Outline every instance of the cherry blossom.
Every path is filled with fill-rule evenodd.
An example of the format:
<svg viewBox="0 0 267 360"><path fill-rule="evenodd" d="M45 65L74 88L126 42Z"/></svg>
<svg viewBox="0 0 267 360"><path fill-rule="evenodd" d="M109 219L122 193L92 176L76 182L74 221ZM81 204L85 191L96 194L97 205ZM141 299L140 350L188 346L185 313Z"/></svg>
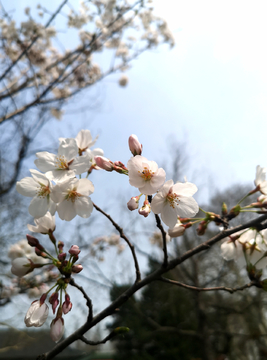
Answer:
<svg viewBox="0 0 267 360"><path fill-rule="evenodd" d="M129 179L129 183L133 186L138 188L140 192L147 195L151 195L155 193L163 184L165 180L166 176L165 172L162 168L158 168L158 165L153 161L148 161L144 156L137 155L129 160L127 164Z"/></svg>
<svg viewBox="0 0 267 360"><path fill-rule="evenodd" d="M35 300L31 305L29 309L26 314L24 321L27 327L39 327L43 325L47 318L48 317L49 309L46 303L39 301L41 300Z"/></svg>
<svg viewBox="0 0 267 360"><path fill-rule="evenodd" d="M57 209L59 217L63 220L69 221L73 219L77 215L87 219L90 216L93 209L93 205L91 200L88 196L93 193L94 187L91 181L87 179L69 178L59 183L55 186L51 195L53 200L58 203Z"/></svg>
<svg viewBox="0 0 267 360"><path fill-rule="evenodd" d="M184 217L194 217L199 210L198 204L192 196L197 190L197 186L189 182L181 183L179 182L173 185L173 180L168 180L157 193L152 200L151 207L152 211L156 214L161 213L161 217L163 222L168 226L172 228L177 222L177 216Z"/></svg>
<svg viewBox="0 0 267 360"><path fill-rule="evenodd" d="M28 209L30 214L35 218L39 218L45 215L49 209L53 214L55 213L56 205L51 199L50 195L52 190L52 185L49 179L43 174L36 170L30 170L32 177L26 177L16 183L16 189L21 195L29 197L33 197Z"/></svg>
<svg viewBox="0 0 267 360"><path fill-rule="evenodd" d="M44 234L48 234L51 230L53 232L55 229L55 216L54 216L49 212L47 212L44 216L37 219L34 219L36 226L35 226L28 224L27 226L30 231Z"/></svg>
<svg viewBox="0 0 267 360"><path fill-rule="evenodd" d="M256 176L254 182L257 188L258 186L259 188L259 190L262 194L267 195L267 181L265 180L266 178L266 168L263 168L258 165L256 168Z"/></svg>
<svg viewBox="0 0 267 360"><path fill-rule="evenodd" d="M98 138L98 135L93 141L91 133L89 130L81 130L77 135L75 139L78 147L79 149L79 154L81 155L84 151L88 149L94 145Z"/></svg>
<svg viewBox="0 0 267 360"><path fill-rule="evenodd" d="M78 151L78 147L75 139L70 138L66 138L61 140L57 155L47 152L40 152L36 153L37 158L34 162L35 164L41 171L46 172L46 176L50 179L56 181L61 181L66 179L66 177L73 177L87 171L89 167L86 156L81 156L77 157Z"/></svg>
<svg viewBox="0 0 267 360"><path fill-rule="evenodd" d="M228 261L230 260L234 260L238 262L240 266L244 266L247 264L246 259L247 258L248 261L259 269L266 267L267 263L267 259L264 255L267 250L267 231L266 229L258 233L256 230L248 229L250 230L243 230L234 234L233 236L229 236L226 241L223 242L221 246L221 253L224 259ZM247 254L245 259L244 252Z"/></svg>

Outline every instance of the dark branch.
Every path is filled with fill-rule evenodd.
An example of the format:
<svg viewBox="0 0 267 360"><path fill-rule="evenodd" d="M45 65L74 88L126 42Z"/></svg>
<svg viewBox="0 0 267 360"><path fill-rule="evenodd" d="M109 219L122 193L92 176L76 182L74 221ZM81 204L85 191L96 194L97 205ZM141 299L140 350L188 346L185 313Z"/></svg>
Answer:
<svg viewBox="0 0 267 360"><path fill-rule="evenodd" d="M101 212L104 216L108 218L109 220L113 225L119 233L121 238L125 240L129 247L131 251L134 261L136 273L136 282L138 282L141 280L141 276L138 262L134 246L129 240L124 233L122 228L111 218L111 216L106 213L94 203L93 204L94 206L97 211Z"/></svg>
<svg viewBox="0 0 267 360"><path fill-rule="evenodd" d="M87 321L89 324L92 320L93 316L93 307L92 302L88 295L86 293L84 289L75 282L73 278L71 278L70 282L70 286L71 285L75 287L82 292L83 295L86 300L86 305L88 306L89 310L88 319L87 317Z"/></svg>
<svg viewBox="0 0 267 360"><path fill-rule="evenodd" d="M218 291L223 290L221 291L226 291L232 294L235 292L245 290L243 289L249 288L253 286L259 286L259 284L257 282L253 281L240 287L232 288L230 288L222 286L216 287L204 288L192 286L176 281L161 277L159 280L167 283L175 285L181 287L191 290L198 291L198 292L205 291Z"/></svg>

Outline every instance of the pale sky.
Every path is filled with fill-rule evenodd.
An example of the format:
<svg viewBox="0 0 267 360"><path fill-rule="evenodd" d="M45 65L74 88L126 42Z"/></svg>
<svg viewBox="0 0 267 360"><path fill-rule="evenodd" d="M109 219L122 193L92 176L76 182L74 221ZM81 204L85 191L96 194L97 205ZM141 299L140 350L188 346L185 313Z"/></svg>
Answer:
<svg viewBox="0 0 267 360"><path fill-rule="evenodd" d="M105 155L113 161L120 160L126 164L131 155L127 145L129 134L137 134L144 147L143 155L149 159L157 161L161 164L173 156L167 144L169 137L187 141L187 151L190 158L190 171L184 175L198 186L202 201L216 188L222 189L233 183L250 183L253 188L256 165L267 166L267 144L266 140L267 124L267 53L266 46L267 24L267 1L225 1L155 0L155 9L158 14L167 20L177 43L173 49L163 46L142 55L132 63L132 67L127 73L130 82L126 88L121 88L117 85L118 75L113 75L96 86L99 106L95 107L92 95L96 90L85 91L81 97L70 102L62 121L52 120L44 130L44 134L53 128L54 137L75 137L81 128L88 128L94 136L100 135L96 146L104 149ZM99 206L107 205L116 194L119 203L121 197L138 195L138 191L129 187L127 178L116 174L98 172L91 177L95 187L95 199L99 196ZM20 1L2 0L6 9L16 8L19 15L24 7L38 1ZM76 112L89 104L92 104L92 111ZM121 207L113 206L115 217L120 215ZM50 3L56 6L60 4L59 0L49 1L45 5ZM80 1L71 1L78 5ZM106 195L101 197L101 191Z"/></svg>

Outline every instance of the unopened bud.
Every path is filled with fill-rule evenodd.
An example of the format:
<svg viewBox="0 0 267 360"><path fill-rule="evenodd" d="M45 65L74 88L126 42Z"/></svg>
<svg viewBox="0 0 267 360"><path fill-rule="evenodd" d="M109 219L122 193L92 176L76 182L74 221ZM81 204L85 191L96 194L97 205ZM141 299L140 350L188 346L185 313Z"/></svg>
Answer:
<svg viewBox="0 0 267 360"><path fill-rule="evenodd" d="M32 236L27 234L26 237L28 241L28 244L33 247L35 247L39 244L39 240L36 238Z"/></svg>
<svg viewBox="0 0 267 360"><path fill-rule="evenodd" d="M139 214L145 216L143 217L147 217L151 211L151 206L147 200L145 200L143 206L139 209L138 213L139 211Z"/></svg>
<svg viewBox="0 0 267 360"><path fill-rule="evenodd" d="M47 258L47 254L40 250L36 247L35 250L36 255L39 256L44 257L42 258Z"/></svg>
<svg viewBox="0 0 267 360"><path fill-rule="evenodd" d="M81 251L77 245L72 245L70 249L69 248L69 253L72 255L77 255L75 256L79 255L79 254Z"/></svg>
<svg viewBox="0 0 267 360"><path fill-rule="evenodd" d="M58 245L59 253L61 253L63 251L64 243L65 242L59 241L57 247Z"/></svg>
<svg viewBox="0 0 267 360"><path fill-rule="evenodd" d="M74 273L78 273L82 271L83 270L83 266L79 264L75 264L77 265L73 265L72 268L72 272Z"/></svg>
<svg viewBox="0 0 267 360"><path fill-rule="evenodd" d="M235 217L239 215L241 208L241 206L239 205L234 206L230 211L229 214L230 218L228 219L233 219Z"/></svg>
<svg viewBox="0 0 267 360"><path fill-rule="evenodd" d="M110 172L114 170L114 165L111 161L106 158L102 156L95 156L94 158L96 165L100 168Z"/></svg>
<svg viewBox="0 0 267 360"><path fill-rule="evenodd" d="M64 252L58 254L58 260L62 262L64 261L66 257L66 253L62 253Z"/></svg>
<svg viewBox="0 0 267 360"><path fill-rule="evenodd" d="M58 292L54 292L54 294L53 292L49 299L49 302L52 306L53 313L55 314L55 311L59 303L58 296Z"/></svg>
<svg viewBox="0 0 267 360"><path fill-rule="evenodd" d="M207 223L204 219L204 221L201 221L197 229L197 233L199 236L204 235L207 228Z"/></svg>
<svg viewBox="0 0 267 360"><path fill-rule="evenodd" d="M142 144L140 144L136 135L132 134L128 139L129 147L130 150L133 155L134 156L143 154L142 153Z"/></svg>
<svg viewBox="0 0 267 360"><path fill-rule="evenodd" d="M223 213L221 214L225 216L226 214L227 216L228 210L227 206L225 202L223 202L221 212Z"/></svg>
<svg viewBox="0 0 267 360"><path fill-rule="evenodd" d="M67 314L70 310L71 312L72 306L72 302L71 304L70 298L68 294L66 294L65 297L65 301L62 306L62 310L64 314Z"/></svg>
<svg viewBox="0 0 267 360"><path fill-rule="evenodd" d="M127 206L130 211L132 211L138 209L139 203L139 201L140 197L138 196L134 197L133 197L128 201Z"/></svg>

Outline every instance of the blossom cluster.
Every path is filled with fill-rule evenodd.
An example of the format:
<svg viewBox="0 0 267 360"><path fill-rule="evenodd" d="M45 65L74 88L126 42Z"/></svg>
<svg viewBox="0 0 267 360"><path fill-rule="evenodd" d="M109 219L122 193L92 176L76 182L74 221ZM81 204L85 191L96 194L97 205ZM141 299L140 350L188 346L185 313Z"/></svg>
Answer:
<svg viewBox="0 0 267 360"><path fill-rule="evenodd" d="M22 195L33 198L29 206L29 213L36 219L43 217L49 211L53 216L57 210L59 217L63 220L71 221L77 215L85 218L89 217L93 209L93 205L89 195L93 193L94 187L91 181L87 178L79 179L75 176L86 172L88 176L94 168L97 168L94 159L96 155L103 155L103 151L99 149L90 150L90 147L96 142L92 140L91 134L89 130L81 130L75 138L60 138L60 144L57 155L47 152L37 152L36 157L35 164L39 170L43 171L44 174L34 169L30 170L32 177L27 177L17 182L16 187L17 191Z"/></svg>
<svg viewBox="0 0 267 360"><path fill-rule="evenodd" d="M19 65L15 71L10 71L0 89L2 99L12 95L16 96L27 89L36 99L43 90L49 95L49 100L56 103L51 108L51 115L60 120L63 112L57 100L65 100L81 89L90 86L112 71L101 67L93 61L93 53L115 49L115 62L114 71L120 70L123 72L127 70L129 61L142 50L157 46L162 43L174 44L174 39L167 25L166 21L154 15L152 6L141 1L118 1L114 0L102 1L97 0L89 2L81 1L80 8L72 9L66 14L67 8L63 7L62 11L67 19L66 28L71 28L77 31L80 42L76 48L64 50L55 47L58 34L57 26L44 26L43 19L47 22L46 18L50 13L43 4L37 6L39 19L35 19L28 6L25 10L26 19L18 25L10 15L5 14L4 9L0 22L0 30L3 43L2 52L0 61L2 68L6 68L6 64L16 62L20 56ZM123 74L119 81L120 86L125 86L128 81L127 76ZM21 96L22 109L27 100L25 96ZM131 37L125 34L126 29L131 29ZM27 49L25 56L20 55ZM34 74L28 70L34 68ZM55 84L50 89L49 84ZM64 73L64 82L61 81Z"/></svg>
<svg viewBox="0 0 267 360"><path fill-rule="evenodd" d="M131 135L128 140L129 149L132 155L125 166L121 161L112 161L105 157L102 149L90 149L95 143L97 138L93 140L89 130L81 130L75 138L60 138L58 153L37 152L35 164L40 171L30 169L31 175L17 182L16 186L18 193L32 198L28 211L34 218L35 225L27 225L30 232L46 234L54 246L56 255L52 255L35 237L27 234L27 240L21 241L10 248L9 255L12 259L11 273L25 279L36 269L48 267L48 273L57 268L57 274L49 279L54 284L50 287L37 286L31 291L38 299L33 301L25 317L26 326L42 327L48 316L49 308L45 301L47 297L56 316L51 323L51 338L57 342L62 338L64 331L64 315L70 312L72 305L67 289L72 280L72 275L83 271L83 266L77 263L80 252L79 245L73 245L64 253L64 242L56 240L54 233L56 228L56 212L61 220L70 221L77 215L87 219L93 211L93 204L89 196L94 192L94 186L88 178L92 171L101 169L128 176L129 185L140 191L128 201L127 206L129 210L133 211L138 209L138 213L146 219L153 212L161 232L155 232L150 239L151 243L163 247L165 259L167 258L167 244L174 237L182 236L188 228L198 223L197 235L203 235L211 222L225 229L229 227L229 221L237 216L243 211L252 211L266 214L267 202L267 193L266 168L256 167L255 187L228 212L226 204L222 205L222 215L205 211L199 207L193 196L198 190L196 185L187 181L174 183L172 179L166 180L166 172L154 161L150 161L142 155L143 147L135 134ZM237 260L242 266L246 266L250 279L261 285L262 269L267 266L267 229L247 228L226 238L221 245L221 252L224 260ZM125 247L121 244L121 238L125 239L121 229L115 226L121 235L101 236L93 241L90 255L103 259L98 255L111 246L115 246L120 254ZM256 202L242 207L242 201L257 192L261 193ZM164 233L160 218L168 228L168 234ZM204 212L204 217L194 218L199 211ZM139 201L143 195L145 200L139 209ZM97 210L102 210L94 205Z"/></svg>

